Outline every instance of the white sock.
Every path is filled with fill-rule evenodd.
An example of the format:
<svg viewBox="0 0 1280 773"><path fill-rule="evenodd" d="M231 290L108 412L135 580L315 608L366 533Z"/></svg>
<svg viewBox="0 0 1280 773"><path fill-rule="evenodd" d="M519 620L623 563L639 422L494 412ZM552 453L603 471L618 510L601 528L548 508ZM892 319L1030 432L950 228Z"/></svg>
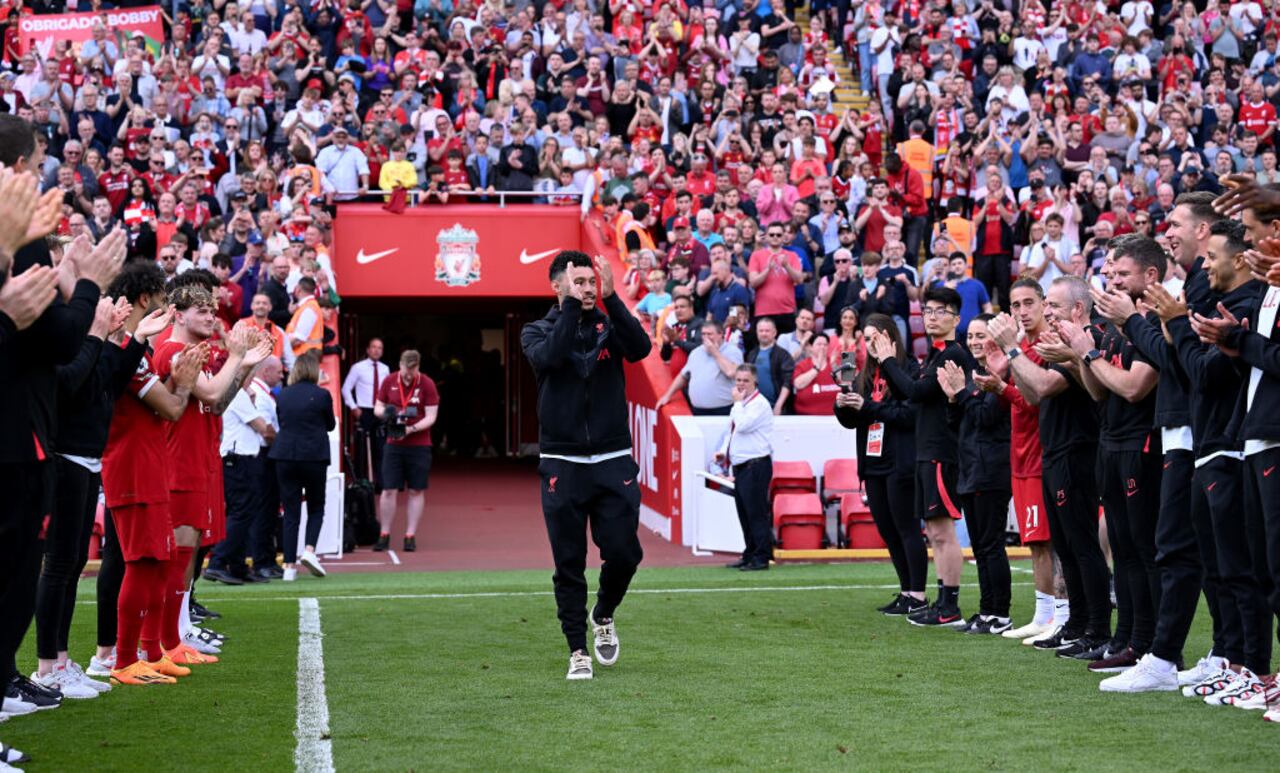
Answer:
<svg viewBox="0 0 1280 773"><path fill-rule="evenodd" d="M1044 625L1049 623L1053 619L1055 608L1055 600L1053 596L1039 591L1035 591L1036 609L1032 623L1039 625Z"/></svg>
<svg viewBox="0 0 1280 773"><path fill-rule="evenodd" d="M1070 616L1070 608L1068 599L1054 599L1054 605L1053 624L1058 627L1064 626L1069 622Z"/></svg>
<svg viewBox="0 0 1280 773"><path fill-rule="evenodd" d="M190 611L190 592L188 591L183 593L182 608L179 617L179 632L181 637L185 637L189 632L191 628Z"/></svg>

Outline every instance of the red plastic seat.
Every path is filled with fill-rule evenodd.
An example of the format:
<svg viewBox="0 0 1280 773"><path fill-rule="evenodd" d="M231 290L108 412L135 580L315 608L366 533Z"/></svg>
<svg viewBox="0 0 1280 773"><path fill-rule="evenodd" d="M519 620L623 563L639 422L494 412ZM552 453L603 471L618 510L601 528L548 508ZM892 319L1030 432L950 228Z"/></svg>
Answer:
<svg viewBox="0 0 1280 773"><path fill-rule="evenodd" d="M857 491L859 487L857 471L857 463L855 458L828 459L823 465L822 486L822 498L824 503L836 501L844 494Z"/></svg>
<svg viewBox="0 0 1280 773"><path fill-rule="evenodd" d="M802 461L774 461L770 489L771 498L781 491L794 492L817 492L817 487L816 477L808 462Z"/></svg>
<svg viewBox="0 0 1280 773"><path fill-rule="evenodd" d="M864 500L861 492L854 492L843 495L840 500L840 514L841 532L845 539L846 545L851 548L885 548L874 523L869 507Z"/></svg>
<svg viewBox="0 0 1280 773"><path fill-rule="evenodd" d="M815 493L780 493L773 498L773 518L780 548L788 550L812 550L821 548L825 527L825 516L822 505Z"/></svg>
<svg viewBox="0 0 1280 773"><path fill-rule="evenodd" d="M918 337L913 339L912 346L913 354L917 360L922 360L928 355L929 347L929 343L927 338L923 337Z"/></svg>

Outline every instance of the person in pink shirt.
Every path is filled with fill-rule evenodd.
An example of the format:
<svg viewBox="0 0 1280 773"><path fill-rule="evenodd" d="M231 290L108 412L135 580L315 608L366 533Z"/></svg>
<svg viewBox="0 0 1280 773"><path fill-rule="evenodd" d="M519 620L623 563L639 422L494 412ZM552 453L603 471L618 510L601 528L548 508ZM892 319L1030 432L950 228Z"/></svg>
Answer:
<svg viewBox="0 0 1280 773"><path fill-rule="evenodd" d="M755 301L756 318L769 317L774 321L780 333L788 333L794 331L796 306L795 286L804 280L800 259L795 253L783 248L784 228L782 223L776 221L765 228L765 246L755 250L749 258L748 267L749 284L756 294Z"/></svg>
<svg viewBox="0 0 1280 773"><path fill-rule="evenodd" d="M756 205L758 220L762 226L790 221L793 204L802 197L796 187L788 183L788 175L786 166L780 162L774 164L771 169L771 184L761 187L756 197Z"/></svg>
<svg viewBox="0 0 1280 773"><path fill-rule="evenodd" d="M823 160L816 158L816 140L812 137L805 137L802 142L802 157L793 161L791 166L790 179L795 186L799 197L806 198L814 194L815 179L827 176L826 166Z"/></svg>

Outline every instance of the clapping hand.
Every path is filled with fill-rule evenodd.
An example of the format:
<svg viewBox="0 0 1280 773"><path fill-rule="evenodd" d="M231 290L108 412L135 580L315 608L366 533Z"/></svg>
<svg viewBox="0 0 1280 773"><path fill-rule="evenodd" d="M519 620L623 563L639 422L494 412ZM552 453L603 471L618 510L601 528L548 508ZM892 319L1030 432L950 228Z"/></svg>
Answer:
<svg viewBox="0 0 1280 773"><path fill-rule="evenodd" d="M1188 315L1188 308L1183 296L1175 297L1161 284L1153 284L1147 288L1144 294L1144 303L1158 315L1162 322L1166 323L1175 318Z"/></svg>
<svg viewBox="0 0 1280 773"><path fill-rule="evenodd" d="M950 401L954 401L957 395L965 389L966 379L963 369L956 362L948 360L936 371L939 384Z"/></svg>
<svg viewBox="0 0 1280 773"><path fill-rule="evenodd" d="M57 294L58 273L55 269L41 265L33 265L21 274L14 276L10 265L8 278L0 290L0 312L7 316L18 330L23 330L32 325L54 300Z"/></svg>

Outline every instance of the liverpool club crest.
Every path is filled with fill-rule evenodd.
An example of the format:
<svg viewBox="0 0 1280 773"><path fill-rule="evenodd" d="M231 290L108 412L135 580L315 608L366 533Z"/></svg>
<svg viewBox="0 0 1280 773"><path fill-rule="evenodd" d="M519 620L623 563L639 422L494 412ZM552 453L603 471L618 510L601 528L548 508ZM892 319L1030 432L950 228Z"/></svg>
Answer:
<svg viewBox="0 0 1280 773"><path fill-rule="evenodd" d="M436 258L436 280L452 287L466 287L479 280L481 275L481 261L477 251L479 238L476 232L465 228L458 222L452 227L439 232L436 238L439 250Z"/></svg>

